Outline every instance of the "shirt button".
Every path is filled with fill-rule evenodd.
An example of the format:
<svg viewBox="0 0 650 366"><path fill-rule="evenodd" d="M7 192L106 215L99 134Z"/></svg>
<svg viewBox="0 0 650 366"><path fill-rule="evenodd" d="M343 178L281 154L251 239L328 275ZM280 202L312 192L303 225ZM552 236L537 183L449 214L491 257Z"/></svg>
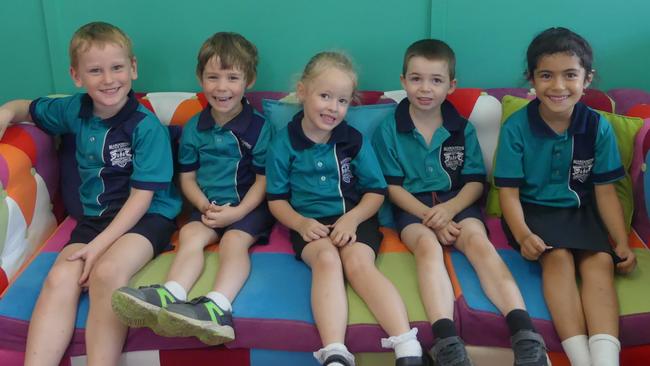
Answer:
<svg viewBox="0 0 650 366"><path fill-rule="evenodd" d="M221 138L217 138L216 141L217 143L221 143L222 139Z"/></svg>
<svg viewBox="0 0 650 366"><path fill-rule="evenodd" d="M322 161L318 161L316 165L317 165L317 167L321 168L323 166L323 162Z"/></svg>
<svg viewBox="0 0 650 366"><path fill-rule="evenodd" d="M429 172L433 172L433 168L432 167L428 167L425 169Z"/></svg>
<svg viewBox="0 0 650 366"><path fill-rule="evenodd" d="M320 180L324 182L326 179L326 177L325 176L321 176Z"/></svg>
<svg viewBox="0 0 650 366"><path fill-rule="evenodd" d="M93 155L89 155L88 158L90 160L94 160L94 156Z"/></svg>
<svg viewBox="0 0 650 366"><path fill-rule="evenodd" d="M90 142L94 142L95 141L95 137L93 136L92 136L89 138Z"/></svg>

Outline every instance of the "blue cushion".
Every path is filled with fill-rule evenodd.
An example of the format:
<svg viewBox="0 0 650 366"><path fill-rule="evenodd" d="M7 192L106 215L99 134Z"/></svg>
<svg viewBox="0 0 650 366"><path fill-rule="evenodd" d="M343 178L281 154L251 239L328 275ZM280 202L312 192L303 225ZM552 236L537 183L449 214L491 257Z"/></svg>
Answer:
<svg viewBox="0 0 650 366"><path fill-rule="evenodd" d="M355 106L349 107L345 120L352 126L361 132L370 141L373 134L378 125L386 118L394 112L396 105L394 102L387 104L379 104ZM264 99L262 102L264 115L274 126L278 130L286 126L296 113L302 109L302 105L294 103L289 103L276 100ZM395 227L390 204L386 200L378 213L379 222L383 226L394 228Z"/></svg>

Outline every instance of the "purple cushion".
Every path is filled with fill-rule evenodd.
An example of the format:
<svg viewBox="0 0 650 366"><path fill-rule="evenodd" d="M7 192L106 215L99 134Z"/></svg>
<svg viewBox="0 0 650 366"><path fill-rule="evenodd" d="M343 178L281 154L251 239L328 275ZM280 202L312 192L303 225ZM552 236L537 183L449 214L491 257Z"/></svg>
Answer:
<svg viewBox="0 0 650 366"><path fill-rule="evenodd" d="M643 103L650 104L650 93L642 90L637 89L625 88L620 88L618 89L610 89L607 93L612 99L615 103L615 113L625 115L630 108L635 105Z"/></svg>

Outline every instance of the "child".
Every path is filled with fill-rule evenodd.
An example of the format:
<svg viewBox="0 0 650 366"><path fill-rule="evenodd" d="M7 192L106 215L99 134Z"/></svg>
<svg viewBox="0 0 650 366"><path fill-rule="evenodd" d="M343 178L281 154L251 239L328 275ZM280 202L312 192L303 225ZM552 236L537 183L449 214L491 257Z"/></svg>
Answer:
<svg viewBox="0 0 650 366"><path fill-rule="evenodd" d="M277 219L291 230L291 238L297 259L304 261L312 269L312 311L324 347L313 354L321 364L333 366L354 366L354 357L343 344L347 323L347 303L344 276L349 280L352 287L366 303L390 338L381 340L384 348L394 348L398 365L422 365L421 348L416 338L417 329L410 330L405 307L395 287L373 264L382 239L375 214L383 200L386 186L372 149L359 132L343 121L357 85L357 78L349 59L340 53L323 52L314 56L307 65L297 85L297 95L304 107L277 136L270 146L267 161L268 186L267 195L271 211Z"/></svg>
<svg viewBox="0 0 650 366"><path fill-rule="evenodd" d="M501 129L495 169L495 179L505 220L504 228L511 244L528 260L540 260L545 299L564 349L573 365L617 365L620 346L618 339L618 303L613 281L614 268L625 274L634 270L636 259L629 246L621 208L613 183L624 176L614 134L608 121L578 101L593 78L591 46L582 37L565 28L550 28L538 35L529 46L527 53L527 75L538 97L508 119ZM576 268L582 280L579 290L574 279ZM608 233L616 245L613 251L608 240Z"/></svg>
<svg viewBox="0 0 650 366"><path fill-rule="evenodd" d="M244 284L250 272L249 248L269 235L273 219L264 200L266 186L265 169L266 148L271 136L271 124L253 110L244 97L245 90L253 85L256 79L257 51L255 46L239 34L222 32L215 34L203 43L198 56L197 77L209 104L203 111L192 118L183 129L179 153L181 187L187 199L194 207L190 220L180 231L178 251L164 285L147 286L136 289L124 287L114 293L113 302L115 311L125 323L131 326L147 326L161 334L169 336L195 336L205 343L215 345L234 340L231 303ZM202 272L204 260L203 248L221 238L219 248L220 264L212 292L185 303L188 293Z"/></svg>
<svg viewBox="0 0 650 366"><path fill-rule="evenodd" d="M127 331L110 309L110 295L116 289L127 284L132 275L166 247L175 228L174 219L180 209L180 201L171 184L173 169L169 132L152 113L138 103L130 87L137 76L137 66L130 39L118 28L107 23L93 22L78 28L70 43L71 75L76 86L86 88L86 93L58 99L42 98L32 101L12 101L0 108L0 124L3 132L8 123L31 120L47 132L53 134L71 133L76 136L76 156L81 178L80 195L85 215L75 227L68 243L59 254L45 281L33 313L28 332L25 359L25 365L58 363L66 349L73 333L79 297L84 288L89 289L90 303L85 336L89 364L117 364Z"/></svg>
<svg viewBox="0 0 650 366"><path fill-rule="evenodd" d="M481 152L474 127L460 115L446 97L456 88L454 51L445 43L439 40L425 39L414 43L406 50L400 79L408 97L397 105L395 113L378 127L373 142L388 185L389 198L394 203L395 220L402 240L415 256L421 297L434 334L434 345L430 353L437 365L471 365L470 361L453 322L454 298L451 282L444 264L442 245L452 245L465 254L478 274L483 290L504 316L511 334L511 342L515 358L514 365L547 365L545 347L541 337L535 331L520 293L509 271L489 240L477 202L484 190L485 171Z"/></svg>

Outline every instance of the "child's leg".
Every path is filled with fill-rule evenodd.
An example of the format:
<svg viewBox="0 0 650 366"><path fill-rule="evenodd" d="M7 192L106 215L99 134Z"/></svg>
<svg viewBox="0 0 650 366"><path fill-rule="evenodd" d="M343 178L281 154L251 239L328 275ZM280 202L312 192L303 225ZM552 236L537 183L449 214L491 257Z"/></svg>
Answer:
<svg viewBox="0 0 650 366"><path fill-rule="evenodd" d="M589 350L586 341L586 325L580 297L575 279L575 266L573 254L569 250L563 249L554 249L543 254L540 258L540 262L542 269L542 281L545 301L550 312L554 326L562 342L563 349L574 366L590 365Z"/></svg>
<svg viewBox="0 0 650 366"><path fill-rule="evenodd" d="M167 281L174 281L182 286L187 293L195 283L203 270L204 262L204 249L208 244L216 242L218 235L213 229L206 226L201 221L193 221L183 226L180 231L179 236L179 247L178 251L167 276Z"/></svg>
<svg viewBox="0 0 650 366"><path fill-rule="evenodd" d="M405 306L397 290L391 281L386 278L377 268L375 264L375 255L372 249L366 245L358 242L344 246L340 251L346 277L355 291L367 305L382 327L390 336L400 335L409 331L408 317Z"/></svg>
<svg viewBox="0 0 650 366"><path fill-rule="evenodd" d="M111 309L111 295L117 289L127 284L131 277L153 257L153 247L149 240L139 234L128 233L122 236L101 256L91 271L89 282L90 305L86 329L86 348L88 356L88 363L94 365L116 365L119 360L128 328L120 322Z"/></svg>
<svg viewBox="0 0 650 366"><path fill-rule="evenodd" d="M231 303L239 292L249 276L250 270L250 257L248 251L251 245L255 242L255 238L246 232L239 230L229 230L223 236L219 245L219 266L213 290L214 291L223 294Z"/></svg>
<svg viewBox="0 0 650 366"><path fill-rule="evenodd" d="M488 238L483 225L480 221L474 218L466 218L460 222L461 228L461 232L455 244L456 248L462 252L468 259L476 271L483 289L489 299L499 310L504 315L506 315L515 309L525 309L525 305L521 294L509 270L496 251L494 247Z"/></svg>
<svg viewBox="0 0 650 366"><path fill-rule="evenodd" d="M421 361L422 349L416 337L417 330L410 330L408 317L404 303L393 283L380 272L375 263L375 254L372 248L365 244L357 242L345 246L340 250L343 267L346 277L354 290L367 305L382 327L390 337L382 340L382 347L395 349L396 359L409 359L415 365Z"/></svg>
<svg viewBox="0 0 650 366"><path fill-rule="evenodd" d="M432 324L441 319L453 319L454 306L454 299L453 290L450 279L445 266L442 248L435 235L430 229L421 224L410 224L401 233L401 239L413 254L416 262L419 289L421 298L424 306L427 317Z"/></svg>
<svg viewBox="0 0 650 366"><path fill-rule="evenodd" d="M620 344L618 340L619 322L619 309L617 296L614 285L614 265L611 257L608 253L583 252L577 255L578 261L578 269L582 280L581 285L581 297L589 336L589 347L594 365L618 365L619 360Z"/></svg>
<svg viewBox="0 0 650 366"><path fill-rule="evenodd" d="M327 237L309 243L304 249L301 256L303 260L312 270L311 304L313 315L324 347L333 343L343 343L347 325L347 300L341 261L338 250Z"/></svg>
<svg viewBox="0 0 650 366"><path fill-rule="evenodd" d="M488 238L484 226L480 220L471 217L464 219L460 222L461 230L455 245L468 259L477 273L483 290L491 301L505 317L511 336L511 344L515 358L515 365L547 365L547 358L545 344L541 336L536 332L529 315L525 308L524 300L511 273Z"/></svg>
<svg viewBox="0 0 650 366"><path fill-rule="evenodd" d="M65 247L58 256L44 283L31 317L28 333L25 355L25 365L57 364L67 348L73 333L79 297L82 289L78 284L83 268L83 261L67 261L68 257L86 245L84 244L72 244Z"/></svg>

